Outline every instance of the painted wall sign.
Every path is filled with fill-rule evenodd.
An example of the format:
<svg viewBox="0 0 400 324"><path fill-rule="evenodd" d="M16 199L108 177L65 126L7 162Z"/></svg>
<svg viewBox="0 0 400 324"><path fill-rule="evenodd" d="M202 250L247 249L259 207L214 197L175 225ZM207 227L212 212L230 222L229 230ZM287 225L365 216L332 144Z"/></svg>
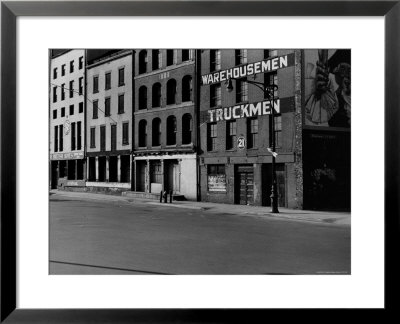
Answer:
<svg viewBox="0 0 400 324"><path fill-rule="evenodd" d="M245 118L271 114L271 101L267 100L268 101L262 101L249 104L244 104L228 107L208 110L208 121L213 122L217 122L221 120L227 120ZM280 100L278 99L274 101L275 113L280 114Z"/></svg>
<svg viewBox="0 0 400 324"><path fill-rule="evenodd" d="M64 124L64 131L65 135L68 135L70 131L70 121L67 119Z"/></svg>
<svg viewBox="0 0 400 324"><path fill-rule="evenodd" d="M241 136L237 138L237 147L240 149L244 149L246 146L246 141L245 137Z"/></svg>
<svg viewBox="0 0 400 324"><path fill-rule="evenodd" d="M226 192L226 175L208 175L208 191L217 192Z"/></svg>
<svg viewBox="0 0 400 324"><path fill-rule="evenodd" d="M55 153L50 155L51 160L66 160L79 159L83 159L84 157L84 153L82 152L72 152L68 153Z"/></svg>
<svg viewBox="0 0 400 324"><path fill-rule="evenodd" d="M226 81L231 78L240 78L250 76L261 73L265 73L275 71L279 69L288 67L294 65L294 53L286 55L279 56L265 60L260 61L246 64L238 66L228 69L219 71L204 75L202 75L201 79L203 85L208 85L221 82Z"/></svg>

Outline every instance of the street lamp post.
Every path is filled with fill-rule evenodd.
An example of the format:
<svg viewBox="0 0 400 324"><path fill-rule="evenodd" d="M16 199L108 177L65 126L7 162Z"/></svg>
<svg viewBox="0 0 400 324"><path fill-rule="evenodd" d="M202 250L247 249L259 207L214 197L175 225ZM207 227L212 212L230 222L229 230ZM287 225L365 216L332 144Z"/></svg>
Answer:
<svg viewBox="0 0 400 324"><path fill-rule="evenodd" d="M271 213L279 213L278 207L277 192L276 167L276 155L275 151L276 147L275 130L275 98L274 94L278 87L276 84L265 86L264 83L248 80L242 80L250 84L254 85L263 91L265 97L269 99L271 103L271 120L272 118L271 127L271 138L272 146L271 150L272 158L272 176L271 193L270 197L271 201ZM232 80L238 80L235 78L230 78L227 82L227 89L230 93L233 89Z"/></svg>

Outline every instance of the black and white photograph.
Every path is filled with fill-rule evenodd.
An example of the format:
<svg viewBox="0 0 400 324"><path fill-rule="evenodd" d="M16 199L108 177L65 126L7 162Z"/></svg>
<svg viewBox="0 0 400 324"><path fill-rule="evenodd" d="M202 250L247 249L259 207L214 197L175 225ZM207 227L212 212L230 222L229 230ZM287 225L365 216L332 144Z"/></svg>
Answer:
<svg viewBox="0 0 400 324"><path fill-rule="evenodd" d="M344 48L265 49L254 48L190 49L173 48L93 49L77 48L49 50L49 261L49 275L351 275L351 50Z"/></svg>

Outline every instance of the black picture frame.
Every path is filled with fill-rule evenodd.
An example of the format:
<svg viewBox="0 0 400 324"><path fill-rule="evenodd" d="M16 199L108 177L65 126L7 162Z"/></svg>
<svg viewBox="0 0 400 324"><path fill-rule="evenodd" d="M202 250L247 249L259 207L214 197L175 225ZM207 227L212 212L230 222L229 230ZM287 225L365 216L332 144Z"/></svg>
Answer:
<svg viewBox="0 0 400 324"><path fill-rule="evenodd" d="M17 162L16 151L17 136L16 111L16 19L20 16L385 16L385 22L385 265L385 309L363 312L362 317L376 316L381 321L383 316L396 309L399 278L399 266L393 261L398 255L400 222L399 218L400 204L399 182L400 128L400 64L400 1L249 1L167 1L104 1L100 2L80 1L1 1L1 160L1 268L0 323L98 323L197 323L210 322L214 323L229 322L254 323L262 322L274 315L280 314L282 310L252 309L206 309L39 309L16 309L16 222L17 200L16 166ZM309 310L296 310L296 320L303 318L311 319ZM371 187L371 196L365 199L373 199L375 189ZM324 310L332 316L337 316L330 310ZM325 316L320 310L311 310Z"/></svg>

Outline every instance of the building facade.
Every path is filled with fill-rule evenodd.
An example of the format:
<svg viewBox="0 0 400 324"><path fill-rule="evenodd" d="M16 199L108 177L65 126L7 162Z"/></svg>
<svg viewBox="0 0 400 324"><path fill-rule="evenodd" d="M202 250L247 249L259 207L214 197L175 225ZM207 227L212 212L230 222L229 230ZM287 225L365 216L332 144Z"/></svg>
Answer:
<svg viewBox="0 0 400 324"><path fill-rule="evenodd" d="M159 196L160 192L168 192L172 191L175 197L181 196L189 200L197 200L196 155L196 134L194 126L195 110L194 90L195 72L195 50L157 49L142 49L136 50L135 61L135 108L134 117L135 123L134 144L134 163L135 177L133 191L154 196Z"/></svg>
<svg viewBox="0 0 400 324"><path fill-rule="evenodd" d="M296 127L301 111L300 95L301 91L301 58L300 51L292 50L275 50L216 49L201 51L201 73L202 83L200 90L200 169L201 200L206 201L237 204L270 206L270 198L272 181L271 126L272 121L271 110L273 105L275 112L276 164L278 198L279 206L301 208L302 204L302 193L298 183L302 176L301 159L301 128ZM278 85L278 89L274 94L274 100L268 99L263 89L272 84ZM232 79L233 91L227 91L227 80Z"/></svg>
<svg viewBox="0 0 400 324"><path fill-rule="evenodd" d="M132 134L133 120L133 50L121 50L89 61L87 67L87 125L86 130L87 146L86 155L88 168L86 190L103 191L125 191L131 189L131 172L132 164L131 155L133 140Z"/></svg>
<svg viewBox="0 0 400 324"><path fill-rule="evenodd" d="M84 157L85 139L85 50L68 50L62 51L50 51L50 57L49 76L50 82L49 89L50 113L49 120L50 127L49 131L50 139L50 184L51 188L77 187L81 188L85 187L86 171L86 166Z"/></svg>

